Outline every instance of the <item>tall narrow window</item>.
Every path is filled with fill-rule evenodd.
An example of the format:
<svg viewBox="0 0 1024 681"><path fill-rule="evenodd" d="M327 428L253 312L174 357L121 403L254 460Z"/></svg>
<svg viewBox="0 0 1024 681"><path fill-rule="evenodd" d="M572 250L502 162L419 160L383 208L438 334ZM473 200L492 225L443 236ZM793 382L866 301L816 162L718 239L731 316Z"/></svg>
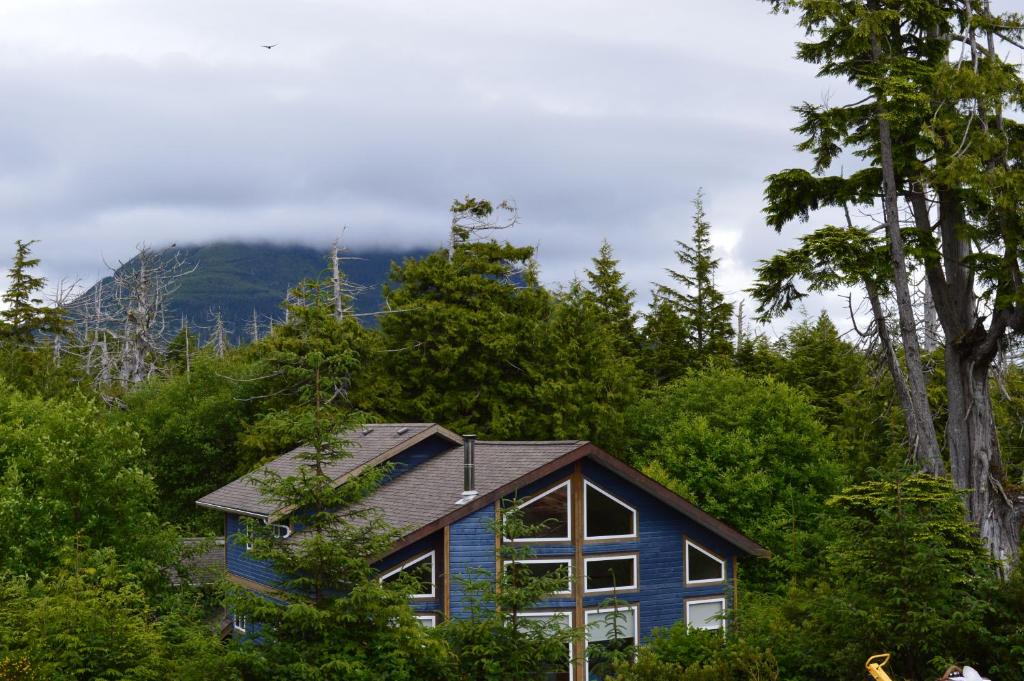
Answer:
<svg viewBox="0 0 1024 681"><path fill-rule="evenodd" d="M585 513L585 521L584 534L585 539L631 538L636 536L637 513L635 509L589 482L585 480L585 493L584 497Z"/></svg>
<svg viewBox="0 0 1024 681"><path fill-rule="evenodd" d="M570 506L570 491L569 482L567 481L540 493L519 504L518 511L523 522L533 529L527 536L513 538L513 541L569 541L571 517Z"/></svg>
<svg viewBox="0 0 1024 681"><path fill-rule="evenodd" d="M520 613L521 628L525 628L523 621L537 622L539 624L556 624L560 627L567 629L572 627L572 613L563 611L557 612L528 612ZM569 641L565 665L549 671L537 678L541 681L573 681L572 656L572 642Z"/></svg>
<svg viewBox="0 0 1024 681"><path fill-rule="evenodd" d="M636 606L624 606L624 607L590 610L586 611L586 664L588 681L601 681L609 671L609 653L627 649L638 642L638 619Z"/></svg>
<svg viewBox="0 0 1024 681"><path fill-rule="evenodd" d="M725 609L725 598L698 599L686 601L686 619L688 626L699 629L715 630L724 628L725 623L722 615Z"/></svg>
<svg viewBox="0 0 1024 681"><path fill-rule="evenodd" d="M393 583L405 575L413 580L413 592L410 597L418 598L433 597L435 593L435 572L434 563L435 551L417 557L386 573L380 577L380 583L385 584Z"/></svg>
<svg viewBox="0 0 1024 681"><path fill-rule="evenodd" d="M686 548L686 584L707 584L721 582L725 580L725 561L709 551L688 540L685 544Z"/></svg>

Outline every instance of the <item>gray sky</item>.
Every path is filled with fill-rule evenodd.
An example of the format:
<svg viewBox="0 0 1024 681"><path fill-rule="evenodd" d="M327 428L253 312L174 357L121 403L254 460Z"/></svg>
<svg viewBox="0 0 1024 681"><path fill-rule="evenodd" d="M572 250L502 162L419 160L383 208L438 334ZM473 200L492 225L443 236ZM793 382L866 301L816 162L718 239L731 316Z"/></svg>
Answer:
<svg viewBox="0 0 1024 681"><path fill-rule="evenodd" d="M693 195L702 186L721 264L721 288L738 295L750 282L752 265L787 244L804 227L795 225L780 237L762 224L762 180L768 173L803 163L794 146L792 104L826 97L828 85L813 78L813 68L794 61L794 18L771 15L758 0L583 0L486 2L463 0L4 0L0 5L0 255L5 261L15 238L37 238L46 276L95 278L109 261L130 258L136 243L189 243L227 237L327 244L346 224L349 247L438 245L445 240L450 200L464 194L517 201L522 219L511 240L538 245L544 281L565 281L585 268L604 237L612 243L632 284L645 300L652 281L674 262L674 239L688 238Z"/></svg>

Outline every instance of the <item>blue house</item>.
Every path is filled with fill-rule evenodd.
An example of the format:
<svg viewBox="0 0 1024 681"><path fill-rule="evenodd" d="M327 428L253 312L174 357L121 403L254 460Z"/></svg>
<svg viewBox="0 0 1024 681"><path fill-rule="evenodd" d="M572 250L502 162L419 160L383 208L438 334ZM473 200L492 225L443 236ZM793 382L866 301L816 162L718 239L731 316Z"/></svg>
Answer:
<svg viewBox="0 0 1024 681"><path fill-rule="evenodd" d="M723 629L728 622L720 616L735 600L737 561L745 556L768 556L764 547L587 441L498 442L460 436L434 423L371 424L346 435L352 455L327 469L338 484L372 466L390 463L393 468L387 479L365 502L379 510L388 523L404 533L379 564L382 581L412 571L422 585L422 593L412 596L412 605L424 627L468 615L468 604L456 576L470 576L475 567L494 574L503 569L498 551L502 541L491 529L494 518L509 501L516 500L527 523L542 525L540 533L522 540L532 548L529 570L540 572L566 566L570 577L564 590L538 606L533 616L562 618L571 626L586 626L587 636L574 652L575 663L558 679L589 679L586 650L609 638L605 603L612 594L621 603L618 622L633 642L644 642L653 629L684 621L697 628ZM225 534L230 538L243 530L242 516L279 524L282 535L292 532L273 505L260 497L251 473L200 499L198 505L225 513ZM233 582L259 592L272 592L278 580L270 566L248 556L245 544L225 542L227 575ZM283 476L298 470L300 447L266 465Z"/></svg>

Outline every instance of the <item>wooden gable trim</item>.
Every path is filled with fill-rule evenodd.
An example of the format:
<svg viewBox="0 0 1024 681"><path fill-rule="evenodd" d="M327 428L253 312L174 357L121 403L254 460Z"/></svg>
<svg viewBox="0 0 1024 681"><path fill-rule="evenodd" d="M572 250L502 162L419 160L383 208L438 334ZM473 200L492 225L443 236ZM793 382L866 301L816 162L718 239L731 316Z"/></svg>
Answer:
<svg viewBox="0 0 1024 681"><path fill-rule="evenodd" d="M439 530L473 513L520 488L553 473L562 468L588 457L645 491L688 518L718 535L747 554L760 557L771 557L769 551L731 526L703 511L688 501L652 479L589 442L582 442L580 446L487 494L483 495L403 537L387 551L386 556Z"/></svg>

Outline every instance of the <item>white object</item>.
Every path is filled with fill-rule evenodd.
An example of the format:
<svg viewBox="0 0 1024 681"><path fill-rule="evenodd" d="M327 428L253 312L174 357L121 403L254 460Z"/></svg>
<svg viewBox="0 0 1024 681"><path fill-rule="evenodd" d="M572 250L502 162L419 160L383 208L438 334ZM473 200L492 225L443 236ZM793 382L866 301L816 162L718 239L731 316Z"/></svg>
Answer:
<svg viewBox="0 0 1024 681"><path fill-rule="evenodd" d="M964 681L991 681L985 678L978 672L973 668L969 666L964 666L962 673L962 677Z"/></svg>

